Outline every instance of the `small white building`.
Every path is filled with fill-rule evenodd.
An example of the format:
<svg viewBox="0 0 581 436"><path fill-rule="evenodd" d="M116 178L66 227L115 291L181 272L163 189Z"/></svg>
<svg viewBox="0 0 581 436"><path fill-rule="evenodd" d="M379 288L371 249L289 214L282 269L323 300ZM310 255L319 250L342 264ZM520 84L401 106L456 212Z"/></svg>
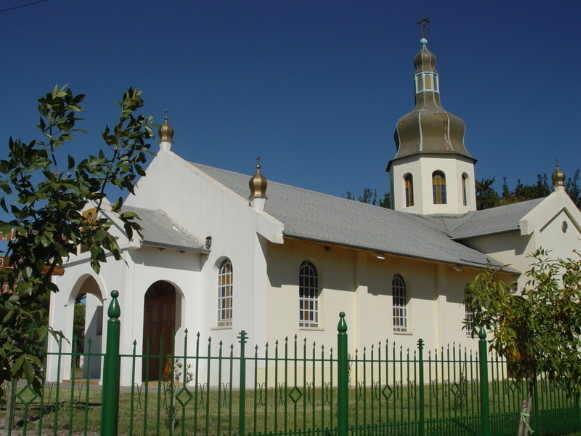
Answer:
<svg viewBox="0 0 581 436"><path fill-rule="evenodd" d="M75 299L87 293L86 339L93 339L92 352L101 352L106 328L106 316L111 290L118 290L121 309L121 348L123 354L144 353L148 342L152 353L160 348L159 337L164 337L163 352L169 352L173 331L179 342L187 328L193 344L194 335L235 344L241 329L248 333L250 347L297 335L319 345L336 343L338 313L345 312L349 330L349 346L352 350L388 339L412 347L421 337L431 348L450 343L467 344L472 341L461 327L465 314L463 301L466 284L488 264L509 266L506 276L516 278L529 267L528 255L541 245L557 257L571 257L573 249L581 249L581 214L563 189L563 174L557 169L553 176L555 191L546 198L480 211L476 210L474 159L464 146L464 121L442 109L434 55L428 51L425 38L415 59L415 108L397 122L396 136L397 154L388 164L391 182L392 210L265 180L258 164L253 177L186 161L172 151L173 131L166 120L160 131L160 149L123 208L138 213L143 232L128 241L121 228L116 226L124 261L108 260L97 275L90 267L88 253L80 253L66 263L64 276L54 278L61 291L51 296L50 324L71 339ZM98 358L89 359L91 377L100 379L101 363ZM48 364L49 379L56 380L57 362L53 355ZM131 367L122 366L121 384L130 384ZM70 360L61 360L61 379L69 377ZM152 363L148 380L156 378L158 368ZM146 376L139 360L135 373ZM63 343L65 352L71 344Z"/></svg>

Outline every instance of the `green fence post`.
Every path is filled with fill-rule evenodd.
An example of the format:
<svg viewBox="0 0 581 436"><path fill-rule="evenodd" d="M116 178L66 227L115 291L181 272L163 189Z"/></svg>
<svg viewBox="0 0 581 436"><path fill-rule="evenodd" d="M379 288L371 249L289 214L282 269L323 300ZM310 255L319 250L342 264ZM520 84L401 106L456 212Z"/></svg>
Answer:
<svg viewBox="0 0 581 436"><path fill-rule="evenodd" d="M247 341L247 335L246 331L242 330L238 338L240 342L240 371L239 404L239 427L238 436L244 436L245 432L245 391L246 373L245 350L245 345Z"/></svg>
<svg viewBox="0 0 581 436"><path fill-rule="evenodd" d="M575 401L575 407L577 410L577 422L576 426L577 430L581 430L581 403L579 399L579 397L577 397Z"/></svg>
<svg viewBox="0 0 581 436"><path fill-rule="evenodd" d="M345 321L345 312L339 313L340 319L337 329L338 331L338 387L338 408L337 412L338 422L338 436L348 436L348 389L349 377L348 354L348 346L347 325Z"/></svg>
<svg viewBox="0 0 581 436"><path fill-rule="evenodd" d="M419 436L425 436L425 402L424 379L424 368L423 353L424 343L423 339L418 339L419 373L419 404L420 408L419 413L419 425L418 432Z"/></svg>
<svg viewBox="0 0 581 436"><path fill-rule="evenodd" d="M538 394L538 388L537 377L536 374L533 383L533 409L534 427L538 433L543 434L543 430L541 421L540 416L540 408Z"/></svg>
<svg viewBox="0 0 581 436"><path fill-rule="evenodd" d="M479 338L479 361L480 383L480 390L481 432L481 436L490 436L489 409L488 373L488 367L486 333L482 326L478 334Z"/></svg>
<svg viewBox="0 0 581 436"><path fill-rule="evenodd" d="M102 409L101 416L101 436L116 436L118 428L119 382L120 357L119 353L120 337L120 322L119 318L121 313L117 299L120 293L115 290L111 292L112 300L109 306L108 312L106 350L103 367Z"/></svg>
<svg viewBox="0 0 581 436"><path fill-rule="evenodd" d="M16 399L16 390L17 380L12 378L10 382L10 388L8 394L9 396L7 400L8 402L7 413L8 411L8 426L7 435L10 436L12 431L13 425L14 413L15 409L14 407L14 403Z"/></svg>

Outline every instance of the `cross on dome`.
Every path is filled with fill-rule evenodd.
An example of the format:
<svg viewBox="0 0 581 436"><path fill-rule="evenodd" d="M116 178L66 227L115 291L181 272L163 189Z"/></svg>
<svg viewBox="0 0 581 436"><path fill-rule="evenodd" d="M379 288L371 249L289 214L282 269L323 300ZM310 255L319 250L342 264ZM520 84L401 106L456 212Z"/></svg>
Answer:
<svg viewBox="0 0 581 436"><path fill-rule="evenodd" d="M421 26L420 27L421 35L421 39L424 40L426 39L425 30L429 28L428 24L430 23L430 17L426 17L422 15L421 14L420 17L419 21L416 23Z"/></svg>

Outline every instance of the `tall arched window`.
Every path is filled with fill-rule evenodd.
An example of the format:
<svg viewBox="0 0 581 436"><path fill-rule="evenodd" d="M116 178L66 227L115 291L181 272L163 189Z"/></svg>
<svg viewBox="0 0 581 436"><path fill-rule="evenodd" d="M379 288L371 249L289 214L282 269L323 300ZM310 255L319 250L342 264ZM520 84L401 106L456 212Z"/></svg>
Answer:
<svg viewBox="0 0 581 436"><path fill-rule="evenodd" d="M409 173L404 176L405 190L405 197L406 207L409 207L414 206L414 201L413 180L413 176Z"/></svg>
<svg viewBox="0 0 581 436"><path fill-rule="evenodd" d="M433 199L433 204L447 204L446 191L446 182L444 173L441 171L435 171L432 175Z"/></svg>
<svg viewBox="0 0 581 436"><path fill-rule="evenodd" d="M407 298L405 280L398 274L394 274L392 281L393 309L393 328L395 332L407 332Z"/></svg>
<svg viewBox="0 0 581 436"><path fill-rule="evenodd" d="M462 176L462 191L463 205L466 206L467 206L468 202L467 193L467 185L468 175L465 173L463 173Z"/></svg>
<svg viewBox="0 0 581 436"><path fill-rule="evenodd" d="M300 265L299 276L299 327L318 327L318 295L319 291L318 280L318 275L315 266L306 260Z"/></svg>
<svg viewBox="0 0 581 436"><path fill-rule="evenodd" d="M228 258L221 263L219 268L218 281L218 326L228 326L232 324L233 308L232 304L233 294L233 270L231 261Z"/></svg>
<svg viewBox="0 0 581 436"><path fill-rule="evenodd" d="M468 303L472 295L468 285L466 285L464 292L464 308L465 314L464 316L467 321L472 319L473 318L473 314L474 313L469 310ZM469 337L473 336L472 335L472 330L469 325L466 325L466 335Z"/></svg>

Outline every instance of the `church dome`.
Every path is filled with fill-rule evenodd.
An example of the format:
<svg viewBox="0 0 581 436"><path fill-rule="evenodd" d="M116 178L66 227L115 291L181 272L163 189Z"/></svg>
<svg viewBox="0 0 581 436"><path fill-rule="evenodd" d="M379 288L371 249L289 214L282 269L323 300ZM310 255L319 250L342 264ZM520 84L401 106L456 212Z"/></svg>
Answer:
<svg viewBox="0 0 581 436"><path fill-rule="evenodd" d="M257 162L256 169L256 173L251 177L249 181L250 195L249 199L260 198L266 198L267 180L260 171L261 166Z"/></svg>
<svg viewBox="0 0 581 436"><path fill-rule="evenodd" d="M415 77L415 106L413 110L398 120L394 136L397 150L396 155L390 164L395 160L418 154L452 154L464 156L475 161L464 145L465 124L462 119L444 109L441 104L438 73L435 67L436 56L428 50L426 38L420 40L422 47L413 60L416 68Z"/></svg>
<svg viewBox="0 0 581 436"><path fill-rule="evenodd" d="M564 188L565 184L565 174L561 171L558 163L557 162L556 167L556 168L552 175L552 177L553 185L554 189L560 188Z"/></svg>
<svg viewBox="0 0 581 436"><path fill-rule="evenodd" d="M422 44L422 48L416 55L414 59L414 64L416 68L416 73L419 73L423 71L430 71L436 73L435 64L437 59L435 55L428 50L426 46L428 41L423 37L420 41Z"/></svg>
<svg viewBox="0 0 581 436"><path fill-rule="evenodd" d="M174 131L172 127L168 122L168 118L167 114L164 118L164 122L162 126L160 127L158 131L159 137L159 143L166 142L173 144L173 141Z"/></svg>

